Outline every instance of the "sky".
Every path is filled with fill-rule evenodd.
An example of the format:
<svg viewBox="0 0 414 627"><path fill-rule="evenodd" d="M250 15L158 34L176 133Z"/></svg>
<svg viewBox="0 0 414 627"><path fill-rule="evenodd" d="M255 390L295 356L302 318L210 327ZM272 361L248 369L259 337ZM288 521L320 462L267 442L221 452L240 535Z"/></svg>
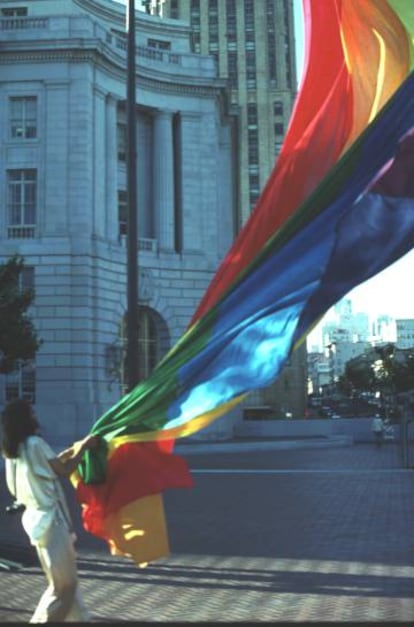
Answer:
<svg viewBox="0 0 414 627"><path fill-rule="evenodd" d="M414 318L414 296L410 289L414 273L414 249L380 273L348 293L345 297L351 299L354 313L364 312L373 318L383 314L396 318ZM303 67L303 31L302 0L293 0L295 16L295 31L298 81L300 81ZM142 10L141 0L135 0L135 9ZM116 0L124 4L127 0ZM314 333L318 333L320 329L315 329ZM329 318L331 312L326 314ZM323 324L323 319L319 326Z"/></svg>

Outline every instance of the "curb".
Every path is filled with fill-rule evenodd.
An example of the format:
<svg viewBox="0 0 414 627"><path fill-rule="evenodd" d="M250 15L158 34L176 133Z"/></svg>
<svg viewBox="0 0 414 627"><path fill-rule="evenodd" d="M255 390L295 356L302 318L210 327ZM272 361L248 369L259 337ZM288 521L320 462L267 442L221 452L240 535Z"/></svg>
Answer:
<svg viewBox="0 0 414 627"><path fill-rule="evenodd" d="M317 438L308 438L292 440L273 440L267 439L248 441L235 440L216 442L218 441L196 443L192 442L176 444L173 451L183 456L187 454L222 453L245 452L261 450L280 450L310 448L319 448L345 446L350 446L354 444L352 436L341 435Z"/></svg>

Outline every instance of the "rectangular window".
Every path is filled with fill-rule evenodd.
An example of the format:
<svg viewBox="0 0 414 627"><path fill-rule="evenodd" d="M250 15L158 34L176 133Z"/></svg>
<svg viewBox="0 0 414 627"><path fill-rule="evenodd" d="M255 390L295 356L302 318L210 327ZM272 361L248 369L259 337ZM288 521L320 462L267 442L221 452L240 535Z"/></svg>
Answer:
<svg viewBox="0 0 414 627"><path fill-rule="evenodd" d="M235 0L227 0L225 6L226 10L226 14L227 32L226 32L228 48L235 49L231 46L236 44L237 38L237 30L236 11Z"/></svg>
<svg viewBox="0 0 414 627"><path fill-rule="evenodd" d="M190 20L192 26L196 23L200 23L200 0L191 0L190 15Z"/></svg>
<svg viewBox="0 0 414 627"><path fill-rule="evenodd" d="M282 147L282 142L275 142L274 147L274 152L276 156L279 155Z"/></svg>
<svg viewBox="0 0 414 627"><path fill-rule="evenodd" d="M118 160L122 162L126 162L126 149L127 151L126 144L127 144L126 139L126 124L118 123L117 126L117 152Z"/></svg>
<svg viewBox="0 0 414 627"><path fill-rule="evenodd" d="M233 88L237 88L238 82L238 74L237 53L230 51L228 53L228 72L230 87Z"/></svg>
<svg viewBox="0 0 414 627"><path fill-rule="evenodd" d="M35 369L35 360L31 360L23 364L24 363L19 364L18 368L14 371L5 375L5 393L6 403L16 398L23 398L34 404L36 400Z"/></svg>
<svg viewBox="0 0 414 627"><path fill-rule="evenodd" d="M248 89L252 89L256 87L256 58L254 50L246 50L246 80Z"/></svg>
<svg viewBox="0 0 414 627"><path fill-rule="evenodd" d="M115 43L116 47L122 50L127 50L127 35L125 32L115 29L111 28L110 30L113 35L115 39Z"/></svg>
<svg viewBox="0 0 414 627"><path fill-rule="evenodd" d="M253 143L257 145L258 141L258 133L257 129L248 129L248 138L249 144L253 144Z"/></svg>
<svg viewBox="0 0 414 627"><path fill-rule="evenodd" d="M290 3L284 0L284 15L285 39L285 53L286 75L286 83L288 88L292 88L292 70L291 72L292 63L290 45L290 40L288 34L290 32L289 7Z"/></svg>
<svg viewBox="0 0 414 627"><path fill-rule="evenodd" d="M276 45L275 34L269 30L267 38L268 40L268 53L269 75L269 80L276 82L277 76L277 68L276 49Z"/></svg>
<svg viewBox="0 0 414 627"><path fill-rule="evenodd" d="M37 173L35 169L19 169L17 170L8 170L7 175L7 199L8 221L8 238L32 238L35 236L36 216Z"/></svg>
<svg viewBox="0 0 414 627"><path fill-rule="evenodd" d="M171 0L170 5L170 17L174 19L179 19L179 13L178 0Z"/></svg>
<svg viewBox="0 0 414 627"><path fill-rule="evenodd" d="M179 113L175 113L173 119L173 128L174 178L174 248L177 253L181 253L183 249L183 223L182 200L182 196L183 192L182 187L182 138L181 118Z"/></svg>
<svg viewBox="0 0 414 627"><path fill-rule="evenodd" d="M139 365L140 380L147 378L155 367L157 362L159 359L158 351L157 330L155 321L151 315L146 311L140 308L139 351L139 357L140 367Z"/></svg>
<svg viewBox="0 0 414 627"><path fill-rule="evenodd" d="M26 96L22 97L10 97L10 134L12 138L32 139L37 137L37 98L33 96Z"/></svg>
<svg viewBox="0 0 414 627"><path fill-rule="evenodd" d="M198 33L193 32L192 35L192 50L197 53L200 53L201 49L200 38L200 34Z"/></svg>
<svg viewBox="0 0 414 627"><path fill-rule="evenodd" d="M257 126L257 108L256 104L248 104L247 109L248 125L251 126Z"/></svg>
<svg viewBox="0 0 414 627"><path fill-rule="evenodd" d="M258 154L258 148L257 144L253 143L249 143L248 152L248 160L249 166L254 164L258 164L259 155Z"/></svg>
<svg viewBox="0 0 414 627"><path fill-rule="evenodd" d="M1 16L6 17L20 17L27 16L29 10L25 7L15 7L13 8L5 8L1 9Z"/></svg>
<svg viewBox="0 0 414 627"><path fill-rule="evenodd" d="M274 115L277 116L282 116L283 114L283 103L280 101L275 101L274 104Z"/></svg>
<svg viewBox="0 0 414 627"><path fill-rule="evenodd" d="M249 198L252 211L253 210L256 204L259 197L259 192L250 191Z"/></svg>
<svg viewBox="0 0 414 627"><path fill-rule="evenodd" d="M155 48L161 50L170 50L171 48L171 42L162 40L153 39L149 38L147 42L148 47Z"/></svg>
<svg viewBox="0 0 414 627"><path fill-rule="evenodd" d="M119 233L119 237L127 235L127 192L124 190L118 190L118 213Z"/></svg>
<svg viewBox="0 0 414 627"><path fill-rule="evenodd" d="M260 175L251 173L250 175L249 173L249 184L250 188L259 188L259 176Z"/></svg>
<svg viewBox="0 0 414 627"><path fill-rule="evenodd" d="M246 68L255 70L256 66L256 58L255 51L253 50L250 50L246 51Z"/></svg>
<svg viewBox="0 0 414 627"><path fill-rule="evenodd" d="M245 0L244 8L245 16L245 31L254 30L254 5L253 0Z"/></svg>
<svg viewBox="0 0 414 627"><path fill-rule="evenodd" d="M275 135L279 136L284 134L284 124L280 122L278 122L274 124L274 127Z"/></svg>

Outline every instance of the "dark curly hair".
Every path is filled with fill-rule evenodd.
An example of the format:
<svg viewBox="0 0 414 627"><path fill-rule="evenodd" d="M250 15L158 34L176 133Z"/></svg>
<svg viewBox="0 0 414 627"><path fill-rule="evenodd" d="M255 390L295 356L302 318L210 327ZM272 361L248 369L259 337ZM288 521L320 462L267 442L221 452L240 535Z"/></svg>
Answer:
<svg viewBox="0 0 414 627"><path fill-rule="evenodd" d="M14 458L18 457L18 449L20 444L28 437L35 434L39 430L39 425L33 413L31 405L28 401L19 398L11 401L6 405L1 415L2 437L2 441L1 446L3 455L8 458Z"/></svg>

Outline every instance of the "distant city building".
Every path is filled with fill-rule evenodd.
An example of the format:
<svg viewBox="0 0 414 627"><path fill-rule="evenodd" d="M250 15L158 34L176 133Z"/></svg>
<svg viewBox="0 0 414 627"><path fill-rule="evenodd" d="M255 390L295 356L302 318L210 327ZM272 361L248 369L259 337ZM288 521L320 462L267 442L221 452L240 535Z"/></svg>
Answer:
<svg viewBox="0 0 414 627"><path fill-rule="evenodd" d="M402 349L414 348L414 319L396 319L396 347Z"/></svg>
<svg viewBox="0 0 414 627"><path fill-rule="evenodd" d="M125 340L127 203L126 186L126 62L125 5L111 0L2 0L0 8L1 49L0 100L0 194L4 201L0 219L0 262L19 252L27 263L23 283L35 287L36 297L31 314L43 343L34 362L10 375L0 377L0 404L20 394L34 402L44 431L70 439L84 435L94 420L121 397ZM137 13L137 111L139 278L139 348L141 377L145 377L182 334L237 231L237 173L233 165L237 127L224 80L219 78L213 57L192 52L188 24Z"/></svg>
<svg viewBox="0 0 414 627"><path fill-rule="evenodd" d="M334 375L336 380L342 375L344 374L347 362L356 357L362 354L370 347L370 343L367 341L363 341L351 342L347 341L345 342L339 342L336 344L335 357L335 371Z"/></svg>
<svg viewBox="0 0 414 627"><path fill-rule="evenodd" d="M315 352L308 352L308 393L315 395L323 395L325 392L333 382L333 371L330 356L328 352Z"/></svg>
<svg viewBox="0 0 414 627"><path fill-rule="evenodd" d="M334 336L340 333L340 341L348 341L352 343L361 341L362 342L367 341L372 345L384 342L396 342L396 325L394 317L384 314L380 314L375 317L370 316L365 312L354 312L353 307L352 300L348 298L344 298L332 307L308 338L308 350L311 352L320 352L326 344L333 340L337 342L339 338Z"/></svg>
<svg viewBox="0 0 414 627"><path fill-rule="evenodd" d="M372 333L370 339L371 343L392 342L396 342L396 323L395 319L388 315L379 315L372 323L371 327L372 329Z"/></svg>
<svg viewBox="0 0 414 627"><path fill-rule="evenodd" d="M287 129L297 91L296 64L293 5L292 0L204 0L165 0L162 10L164 17L170 17L191 25L194 51L203 55L212 55L216 61L219 76L226 79L230 92L230 101L240 109L238 150L240 225L245 222L256 202L273 168Z"/></svg>
<svg viewBox="0 0 414 627"><path fill-rule="evenodd" d="M336 334L340 334L342 339L350 342L367 341L369 334L369 318L367 314L362 312L354 313L352 305L352 301L348 297L338 302L334 307L335 316L333 320L328 322L322 326L322 333L326 342L337 340Z"/></svg>
<svg viewBox="0 0 414 627"><path fill-rule="evenodd" d="M344 374L347 362L363 353L372 346L390 341L396 325L390 316L380 315L371 325L368 314L361 312L354 312L351 299L345 297L332 308L330 319L321 324L321 346L317 343L310 348L310 354L308 359L309 377L315 390L324 388L327 384L327 379L334 383L340 376ZM317 359L312 359L312 353L318 355Z"/></svg>

